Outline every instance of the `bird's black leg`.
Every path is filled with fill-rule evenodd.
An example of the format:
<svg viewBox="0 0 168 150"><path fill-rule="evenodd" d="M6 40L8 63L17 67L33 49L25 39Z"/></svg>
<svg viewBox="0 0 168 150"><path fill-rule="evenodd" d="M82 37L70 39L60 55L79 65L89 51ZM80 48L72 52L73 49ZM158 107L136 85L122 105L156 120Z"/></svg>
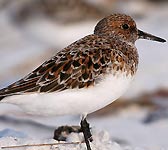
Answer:
<svg viewBox="0 0 168 150"><path fill-rule="evenodd" d="M87 148L87 150L91 150L90 143L88 143L93 141L91 132L90 131L89 123L86 121L86 118L82 118L80 125L81 123L81 130L83 133L85 141Z"/></svg>

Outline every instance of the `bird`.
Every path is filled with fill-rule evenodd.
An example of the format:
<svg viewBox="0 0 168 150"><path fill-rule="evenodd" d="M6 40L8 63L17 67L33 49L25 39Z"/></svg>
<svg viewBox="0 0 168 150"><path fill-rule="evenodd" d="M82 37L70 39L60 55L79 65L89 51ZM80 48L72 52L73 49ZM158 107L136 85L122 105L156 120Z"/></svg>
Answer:
<svg viewBox="0 0 168 150"><path fill-rule="evenodd" d="M142 31L137 28L136 23L130 16L123 14L112 14L105 17L98 22L94 29L94 33L86 36L74 42L58 52L52 57L46 61L36 69L21 79L6 87L0 90L0 102L13 104L18 106L24 110L27 113L34 115L48 116L67 115L80 114L82 118L80 123L86 144L87 150L91 150L90 142L92 141L92 136L90 130L89 124L86 119L87 115L88 114L100 109L111 103L120 97L128 88L135 76L138 68L139 58L138 51L135 45L136 40L140 39L144 39L162 42L167 42L164 39Z"/></svg>

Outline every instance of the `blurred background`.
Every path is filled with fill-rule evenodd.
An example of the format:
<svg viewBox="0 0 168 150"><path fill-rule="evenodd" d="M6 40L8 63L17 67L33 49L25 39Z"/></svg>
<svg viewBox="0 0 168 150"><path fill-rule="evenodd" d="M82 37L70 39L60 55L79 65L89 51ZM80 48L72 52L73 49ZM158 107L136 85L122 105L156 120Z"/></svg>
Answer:
<svg viewBox="0 0 168 150"><path fill-rule="evenodd" d="M101 18L112 13L125 13L133 17L137 23L138 28L142 30L164 38L168 39L168 0L76 0L0 0L0 89L21 78L34 69L57 52L71 43L89 34L93 33L94 27ZM111 139L123 145L143 146L149 149L159 149L159 147L168 147L168 66L168 43L164 44L145 40L140 40L135 43L139 51L140 59L139 69L135 80L127 92L123 97L112 104L106 107L101 110L89 115L89 120L93 128L102 130L106 130L110 133ZM0 104L0 137L8 136L29 137L52 138L55 127L61 125L79 125L79 116L70 116L50 118L44 118L29 116L23 113L20 109L15 106L4 104Z"/></svg>

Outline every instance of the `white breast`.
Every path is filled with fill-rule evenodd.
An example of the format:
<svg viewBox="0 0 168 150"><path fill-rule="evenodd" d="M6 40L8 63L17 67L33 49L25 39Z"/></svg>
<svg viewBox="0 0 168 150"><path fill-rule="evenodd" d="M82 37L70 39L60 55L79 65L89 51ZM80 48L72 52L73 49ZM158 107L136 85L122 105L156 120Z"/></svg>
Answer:
<svg viewBox="0 0 168 150"><path fill-rule="evenodd" d="M114 77L111 73L110 75L106 75L105 77L100 83L93 87L91 87L87 89L82 89L66 90L61 92L45 93L37 93L20 95L7 97L8 98L4 98L2 102L15 104L21 107L25 112L36 115L41 115L45 116L56 115L77 114L85 114L90 113L102 108L107 105L109 104L118 98L125 92L129 85L133 77L131 75L127 76L123 73Z"/></svg>

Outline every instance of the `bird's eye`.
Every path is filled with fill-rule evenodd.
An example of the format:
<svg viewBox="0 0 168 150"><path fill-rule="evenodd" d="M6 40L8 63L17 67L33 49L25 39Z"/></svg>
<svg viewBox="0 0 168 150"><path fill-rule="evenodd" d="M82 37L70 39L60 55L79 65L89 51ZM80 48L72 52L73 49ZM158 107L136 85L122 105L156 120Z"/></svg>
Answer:
<svg viewBox="0 0 168 150"><path fill-rule="evenodd" d="M123 24L122 27L122 29L126 30L129 29L129 25L127 24Z"/></svg>

